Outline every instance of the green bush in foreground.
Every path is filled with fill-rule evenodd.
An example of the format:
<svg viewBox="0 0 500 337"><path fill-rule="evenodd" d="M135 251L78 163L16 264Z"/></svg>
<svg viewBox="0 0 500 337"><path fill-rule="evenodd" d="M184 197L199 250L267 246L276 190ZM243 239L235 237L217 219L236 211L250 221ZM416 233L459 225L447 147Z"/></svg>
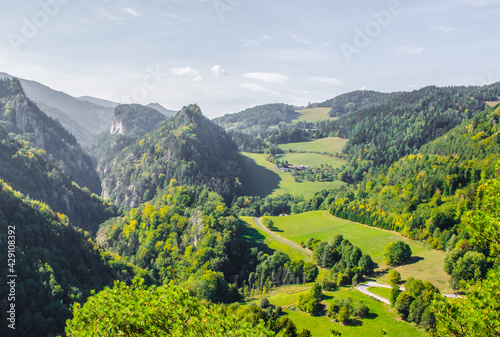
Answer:
<svg viewBox="0 0 500 337"><path fill-rule="evenodd" d="M115 336L119 335L132 336L252 336L275 336L261 325L252 326L252 324L238 319L233 315L225 314L221 306L213 305L206 306L200 303L198 299L189 296L188 292L176 286L144 287L141 282L135 282L131 287L117 281L112 289L108 287L102 291L90 297L84 305L75 304L73 308L73 319L67 321L66 332L67 336Z"/></svg>

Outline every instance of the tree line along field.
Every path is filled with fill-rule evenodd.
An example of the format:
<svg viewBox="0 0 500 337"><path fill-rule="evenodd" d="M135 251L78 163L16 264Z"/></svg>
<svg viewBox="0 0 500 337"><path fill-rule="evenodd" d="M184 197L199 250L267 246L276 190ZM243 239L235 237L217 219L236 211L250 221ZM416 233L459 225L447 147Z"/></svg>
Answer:
<svg viewBox="0 0 500 337"><path fill-rule="evenodd" d="M337 137L328 137L306 142L293 143L283 144L279 145L279 148L285 151L310 152L314 152L327 153L333 155L342 153L345 146L349 139L345 139Z"/></svg>
<svg viewBox="0 0 500 337"><path fill-rule="evenodd" d="M266 296L271 304L283 307L287 317L293 321L299 333L304 328L311 331L312 336L331 336L330 329L333 327L343 335L348 337L367 336L380 336L383 329L388 332L388 336L401 336L410 337L425 336L424 332L413 325L400 320L396 313L383 303L376 300L354 289L350 288L341 287L336 291L323 291L324 295L322 303L327 307L337 299L344 299L349 296L354 302L361 301L369 307L369 317L363 319L361 325L342 325L334 322L324 314L313 316L294 307L300 295L307 293L311 286L297 285L291 286L283 286L274 290L266 295L261 295L255 300L249 302L259 304L259 300Z"/></svg>
<svg viewBox="0 0 500 337"><path fill-rule="evenodd" d="M384 248L389 242L404 241L411 247L413 253L411 263L395 268L401 274L404 281L409 277L430 281L444 293L452 293L449 283L449 276L443 271L444 265L445 252L427 248L424 244L404 237L398 233L364 225L335 217L324 211L313 211L301 214L278 217L269 217L274 223L274 228L278 229L278 234L297 243L304 242L311 237L325 241L332 241L336 235L341 234L355 245L361 248L365 253L369 254L380 267L385 267L383 259ZM387 276L382 276L379 280L388 283Z"/></svg>
<svg viewBox="0 0 500 337"><path fill-rule="evenodd" d="M247 153L243 152L242 155L246 157L244 161L245 176L244 189L243 194L248 195L265 197L269 195L273 196L286 193L303 196L307 199L312 197L315 193L324 189L332 189L340 187L345 183L338 180L331 182L313 182L309 181L295 182L291 174L286 172L282 172L276 169L276 165L265 160L264 155L257 153ZM318 156L322 158L331 159L335 159L330 157L313 154L309 154L313 159L312 155ZM306 162L304 165L308 165Z"/></svg>

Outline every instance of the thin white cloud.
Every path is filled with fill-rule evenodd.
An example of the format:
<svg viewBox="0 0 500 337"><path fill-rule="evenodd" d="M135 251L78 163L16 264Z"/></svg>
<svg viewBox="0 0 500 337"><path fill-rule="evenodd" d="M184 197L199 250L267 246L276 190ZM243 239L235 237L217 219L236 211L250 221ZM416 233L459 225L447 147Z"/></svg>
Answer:
<svg viewBox="0 0 500 337"><path fill-rule="evenodd" d="M96 7L95 10L96 11L100 14L99 15L107 19L115 20L119 20L120 18L118 17L113 15L104 9L99 7Z"/></svg>
<svg viewBox="0 0 500 337"><path fill-rule="evenodd" d="M499 2L499 0L464 0L462 1L473 6L477 6L481 7L491 5L489 4L494 4Z"/></svg>
<svg viewBox="0 0 500 337"><path fill-rule="evenodd" d="M424 51L424 47L417 47L410 45L406 45L401 47L397 50L398 53L412 55L416 55L421 53Z"/></svg>
<svg viewBox="0 0 500 337"><path fill-rule="evenodd" d="M310 91L306 90L299 90L287 89L291 92L295 94L302 95L307 95L311 93Z"/></svg>
<svg viewBox="0 0 500 337"><path fill-rule="evenodd" d="M437 26L429 28L429 30L436 31L438 31L446 33L452 32L456 30L455 28L444 26Z"/></svg>
<svg viewBox="0 0 500 337"><path fill-rule="evenodd" d="M250 79L254 79L259 80L266 83L283 84L290 79L286 76L286 75L278 73L273 73L255 72L251 72L253 73L248 73L244 74L244 77Z"/></svg>
<svg viewBox="0 0 500 337"><path fill-rule="evenodd" d="M274 96L278 95L278 93L274 91L268 89L263 86L258 84L245 83L243 84L239 84L238 86L245 89L255 92L257 92L264 93L269 95Z"/></svg>
<svg viewBox="0 0 500 337"><path fill-rule="evenodd" d="M318 77L312 77L308 80L315 82L319 82L328 84L341 85L341 81L340 80L336 78Z"/></svg>
<svg viewBox="0 0 500 337"><path fill-rule="evenodd" d="M193 82L198 82L203 80L203 76L196 70L192 68L188 67L183 67L181 68L171 68L170 71L173 75L180 76L184 76L189 75L193 77Z"/></svg>
<svg viewBox="0 0 500 337"><path fill-rule="evenodd" d="M310 41L306 39L306 38L301 35L297 35L297 34L290 33L290 37L295 41L304 44L310 44Z"/></svg>
<svg viewBox="0 0 500 337"><path fill-rule="evenodd" d="M128 7L126 7L122 9L122 11L135 17L138 17L142 15L133 9Z"/></svg>
<svg viewBox="0 0 500 337"><path fill-rule="evenodd" d="M222 69L220 65L214 65L211 69L212 73L217 76L221 76L229 74L223 69Z"/></svg>

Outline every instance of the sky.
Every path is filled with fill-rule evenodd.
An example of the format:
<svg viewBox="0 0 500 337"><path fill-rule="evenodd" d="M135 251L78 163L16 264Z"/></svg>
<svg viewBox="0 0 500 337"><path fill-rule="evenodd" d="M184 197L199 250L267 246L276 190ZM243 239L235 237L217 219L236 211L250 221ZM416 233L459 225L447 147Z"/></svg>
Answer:
<svg viewBox="0 0 500 337"><path fill-rule="evenodd" d="M311 0L307 1L289 0L60 0L22 1L0 0L0 71L18 77L37 81L76 97L87 95L123 103L141 103L157 102L169 109L176 110L195 102L210 118L240 111L261 104L281 102L300 106L323 101L343 93L363 89L386 92L414 90L429 85L483 85L500 81L500 19L500 0Z"/></svg>

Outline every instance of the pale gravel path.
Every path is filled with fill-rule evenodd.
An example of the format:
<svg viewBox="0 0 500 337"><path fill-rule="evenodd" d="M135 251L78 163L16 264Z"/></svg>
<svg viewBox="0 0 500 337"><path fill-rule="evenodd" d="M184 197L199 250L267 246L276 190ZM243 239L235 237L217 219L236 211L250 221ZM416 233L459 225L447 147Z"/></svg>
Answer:
<svg viewBox="0 0 500 337"><path fill-rule="evenodd" d="M313 255L311 251L302 247L294 242L283 237L275 233L267 228L261 224L258 218L254 218L254 220L258 227L265 232L277 240L295 249L297 249L309 255Z"/></svg>

